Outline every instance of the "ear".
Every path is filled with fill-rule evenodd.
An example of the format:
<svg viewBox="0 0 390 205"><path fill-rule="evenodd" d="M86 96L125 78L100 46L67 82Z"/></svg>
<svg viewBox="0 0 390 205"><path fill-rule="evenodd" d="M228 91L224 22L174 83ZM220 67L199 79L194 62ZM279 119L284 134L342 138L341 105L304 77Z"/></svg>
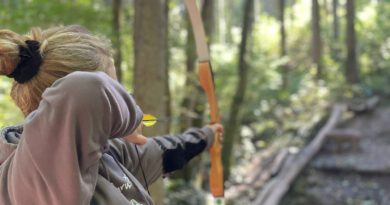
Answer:
<svg viewBox="0 0 390 205"><path fill-rule="evenodd" d="M117 80L118 80L117 78L115 64L114 65L114 61L111 57L109 65L106 71L107 73L112 79Z"/></svg>

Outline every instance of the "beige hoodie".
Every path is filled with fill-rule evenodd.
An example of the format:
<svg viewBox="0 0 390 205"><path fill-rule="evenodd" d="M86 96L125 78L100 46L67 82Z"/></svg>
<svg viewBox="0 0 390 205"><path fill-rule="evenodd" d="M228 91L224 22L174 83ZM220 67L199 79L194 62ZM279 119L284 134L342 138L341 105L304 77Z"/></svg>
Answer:
<svg viewBox="0 0 390 205"><path fill-rule="evenodd" d="M154 203L146 189L148 184L152 183L162 175L181 168L194 156L211 146L213 139L213 131L209 128L191 129L183 134L174 136L169 135L152 138L145 145L137 146L120 139L135 130L142 118L142 112L131 97L120 84L113 80L103 73L75 72L57 81L44 92L39 108L27 117L23 125L11 127L2 130L0 134L0 205L82 205L86 204L107 205L129 205L138 204L149 205Z"/></svg>

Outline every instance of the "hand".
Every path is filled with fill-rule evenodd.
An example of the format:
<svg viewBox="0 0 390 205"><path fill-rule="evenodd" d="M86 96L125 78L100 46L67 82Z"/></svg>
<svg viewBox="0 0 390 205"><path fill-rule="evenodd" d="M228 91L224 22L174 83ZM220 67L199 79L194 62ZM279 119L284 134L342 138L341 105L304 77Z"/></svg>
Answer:
<svg viewBox="0 0 390 205"><path fill-rule="evenodd" d="M213 132L218 134L220 142L221 140L222 142L222 137L224 130L224 129L223 125L219 123L215 123L215 124L206 125L213 130Z"/></svg>
<svg viewBox="0 0 390 205"><path fill-rule="evenodd" d="M147 142L147 138L146 137L142 135L142 130L143 126L142 121L139 126L138 126L134 132L127 136L125 136L125 139L128 141L138 145L142 145L146 143Z"/></svg>

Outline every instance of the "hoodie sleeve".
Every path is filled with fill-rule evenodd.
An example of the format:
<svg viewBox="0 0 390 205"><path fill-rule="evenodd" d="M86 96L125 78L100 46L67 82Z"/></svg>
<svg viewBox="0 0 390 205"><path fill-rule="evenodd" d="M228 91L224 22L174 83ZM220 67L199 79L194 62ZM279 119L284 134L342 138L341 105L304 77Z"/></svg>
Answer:
<svg viewBox="0 0 390 205"><path fill-rule="evenodd" d="M103 147L107 142L108 138L115 138L125 136L135 130L142 118L142 113L131 97L120 84L111 79L105 74L101 72L92 73L88 72L75 72L57 81L43 93L42 99L36 112L25 124L23 134L9 168L8 181L8 190L11 204L16 205L34 204L49 205L89 204L94 191L98 172L98 163L101 156Z"/></svg>
<svg viewBox="0 0 390 205"><path fill-rule="evenodd" d="M151 184L164 174L170 173L181 168L194 157L203 151L210 148L213 143L214 135L212 129L208 127L201 128L191 128L182 134L174 135L167 135L149 138L146 144L138 146L121 139L115 139L110 142L111 147L119 158L121 162L130 172L134 174L141 183L146 186L144 181L140 164L141 163L148 184Z"/></svg>

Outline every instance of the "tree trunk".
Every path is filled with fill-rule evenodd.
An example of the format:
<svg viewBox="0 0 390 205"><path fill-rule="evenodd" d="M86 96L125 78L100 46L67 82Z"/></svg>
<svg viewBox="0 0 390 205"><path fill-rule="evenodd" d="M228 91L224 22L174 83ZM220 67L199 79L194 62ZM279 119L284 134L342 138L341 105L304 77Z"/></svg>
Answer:
<svg viewBox="0 0 390 205"><path fill-rule="evenodd" d="M195 70L195 64L197 57L195 44L192 27L189 17L187 16L186 20L187 32L186 55L186 72L185 91L185 95L181 104L180 121L180 131L184 131L192 125L193 114L192 112L194 109L194 104L195 100L194 95L197 91L196 87L198 83L197 82L197 78Z"/></svg>
<svg viewBox="0 0 390 205"><path fill-rule="evenodd" d="M320 23L320 12L318 0L312 0L312 52L312 60L314 64L317 71L316 75L317 79L321 79L322 75L322 44L321 40Z"/></svg>
<svg viewBox="0 0 390 205"><path fill-rule="evenodd" d="M336 41L340 40L339 39L339 24L338 11L339 1L337 0L333 0L332 3L332 7L333 23L333 39Z"/></svg>
<svg viewBox="0 0 390 205"><path fill-rule="evenodd" d="M206 35L208 39L208 43L210 46L211 42L214 42L214 37L215 19L215 1L207 0L205 0L203 4L201 13L204 24L205 30Z"/></svg>
<svg viewBox="0 0 390 205"><path fill-rule="evenodd" d="M249 67L247 62L249 53L248 50L248 40L252 33L254 0L246 0L244 13L242 34L241 39L242 37L239 52L239 64L238 68L239 82L232 103L230 107L231 108L228 122L225 127L226 131L223 141L222 159L225 170L225 177L228 178L230 174L230 171L234 142L236 142L236 135L238 134L240 118L240 108L244 100L247 83L248 73Z"/></svg>
<svg viewBox="0 0 390 205"><path fill-rule="evenodd" d="M198 116L194 112L194 105L196 100L196 96L199 96L199 92L197 89L197 85L195 67L195 62L197 57L196 52L194 38L191 23L188 14L186 19L187 33L187 41L185 50L186 54L186 73L185 88L184 92L185 94L183 99L181 103L180 116L180 131L183 132L187 129L192 126L193 118ZM178 171L174 173L173 178L181 178L185 180L183 181L190 182L192 179L192 167L189 163L183 169Z"/></svg>
<svg viewBox="0 0 390 205"><path fill-rule="evenodd" d="M112 43L113 41L114 55L114 59L116 71L117 79L120 82L122 82L122 70L121 65L122 61L121 46L121 18L121 6L122 0L113 0L112 5L113 19L112 26L113 24L112 30L113 28L113 38Z"/></svg>
<svg viewBox="0 0 390 205"><path fill-rule="evenodd" d="M346 70L346 78L347 82L351 84L355 84L359 82L359 70L357 61L356 46L357 41L356 43L355 22L355 9L354 0L347 0L346 8L347 10L347 20L346 37L347 35L346 41L347 49Z"/></svg>
<svg viewBox="0 0 390 205"><path fill-rule="evenodd" d="M340 62L341 60L341 49L339 40L340 40L339 18L338 11L339 4L339 0L332 0L332 20L333 18L332 27L332 35L333 39L331 45L330 43L331 47L332 53L331 51L331 56L336 62Z"/></svg>
<svg viewBox="0 0 390 205"><path fill-rule="evenodd" d="M229 22L229 18L226 14L226 6L227 8L229 4L230 6L230 1L222 0L216 0L212 2L216 2L216 7L217 5L216 12L218 21L216 22L217 26L216 24L217 32L216 30L217 36L217 41L220 43L225 43L231 34L230 33L230 29L226 27L228 26L226 25L230 25ZM205 2L210 1L212 0L205 0Z"/></svg>
<svg viewBox="0 0 390 205"><path fill-rule="evenodd" d="M135 68L134 81L135 97L137 102L145 113L149 113L162 118L170 116L169 104L170 104L168 84L168 66L167 58L168 54L167 43L167 29L168 23L167 0L135 0L134 41ZM161 180L157 182L157 186L151 186L151 192L156 204L162 204L164 197L164 188ZM159 123L151 129L143 131L146 136L165 134L169 132L169 124Z"/></svg>
<svg viewBox="0 0 390 205"><path fill-rule="evenodd" d="M287 54L287 42L286 44L287 39L285 27L285 0L279 0L279 10L280 30L280 57L282 58L286 56ZM281 66L282 74L282 87L283 89L287 89L288 85L288 76L289 70L287 63L286 63Z"/></svg>
<svg viewBox="0 0 390 205"><path fill-rule="evenodd" d="M166 93L165 100L166 101L165 106L165 110L167 118L165 119L170 119L172 111L171 108L171 95L169 83L169 76L170 58L171 54L170 56L169 33L169 12L170 12L169 8L170 0L165 0L164 9L164 17L166 18L164 27L163 28L165 31L165 39L164 43L165 57L165 70L164 68L166 80L165 81L165 89ZM170 123L167 123L166 126L167 133L170 132L170 127L171 129Z"/></svg>

